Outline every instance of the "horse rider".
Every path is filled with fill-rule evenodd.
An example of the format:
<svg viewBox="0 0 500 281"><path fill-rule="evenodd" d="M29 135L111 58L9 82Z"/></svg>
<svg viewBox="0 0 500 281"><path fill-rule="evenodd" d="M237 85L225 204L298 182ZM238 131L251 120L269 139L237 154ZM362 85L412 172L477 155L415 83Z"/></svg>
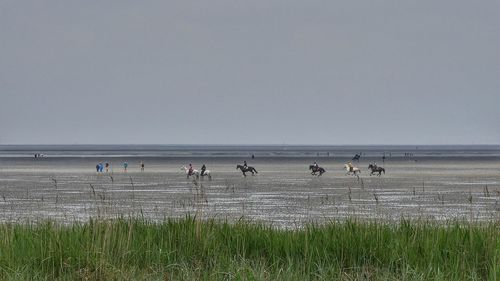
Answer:
<svg viewBox="0 0 500 281"><path fill-rule="evenodd" d="M319 166L316 161L313 163L313 169L316 170L320 167Z"/></svg>
<svg viewBox="0 0 500 281"><path fill-rule="evenodd" d="M205 164L203 164L201 168L201 176L205 176L204 175L206 168Z"/></svg>
<svg viewBox="0 0 500 281"><path fill-rule="evenodd" d="M347 164L347 165L349 168L349 172L352 172L354 167L353 166L351 162L349 161Z"/></svg>
<svg viewBox="0 0 500 281"><path fill-rule="evenodd" d="M193 168L191 162L189 165L188 175L192 175L193 173Z"/></svg>
<svg viewBox="0 0 500 281"><path fill-rule="evenodd" d="M247 163L245 160L243 165L246 170L248 168Z"/></svg>

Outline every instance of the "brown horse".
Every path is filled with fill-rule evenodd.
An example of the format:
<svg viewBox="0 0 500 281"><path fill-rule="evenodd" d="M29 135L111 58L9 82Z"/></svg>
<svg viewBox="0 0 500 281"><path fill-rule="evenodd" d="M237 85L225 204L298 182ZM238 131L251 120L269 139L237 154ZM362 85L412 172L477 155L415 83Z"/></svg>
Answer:
<svg viewBox="0 0 500 281"><path fill-rule="evenodd" d="M327 171L325 169L321 167L317 167L314 165L310 165L309 168L309 170L312 170L311 175L316 175L316 173L320 173L317 175L320 176Z"/></svg>
<svg viewBox="0 0 500 281"><path fill-rule="evenodd" d="M369 164L368 168L372 170L371 171L370 176L378 172L378 176L381 176L382 171L385 175L385 169L382 167L378 167L377 165L373 164Z"/></svg>
<svg viewBox="0 0 500 281"><path fill-rule="evenodd" d="M238 165L237 164L236 169L240 169L245 177L246 177L246 172L251 172L252 174L253 175L258 173L256 169L250 166L244 167L246 166Z"/></svg>

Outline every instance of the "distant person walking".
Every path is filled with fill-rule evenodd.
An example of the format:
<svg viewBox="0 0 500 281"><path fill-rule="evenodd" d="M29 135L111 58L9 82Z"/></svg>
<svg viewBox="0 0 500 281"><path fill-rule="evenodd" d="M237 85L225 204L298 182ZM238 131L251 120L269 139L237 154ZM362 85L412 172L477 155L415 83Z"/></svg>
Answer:
<svg viewBox="0 0 500 281"><path fill-rule="evenodd" d="M140 164L141 168L141 172L144 172L145 168L145 165L143 161L141 161Z"/></svg>
<svg viewBox="0 0 500 281"><path fill-rule="evenodd" d="M123 163L124 171L125 172L127 172L128 164L129 163L125 162Z"/></svg>

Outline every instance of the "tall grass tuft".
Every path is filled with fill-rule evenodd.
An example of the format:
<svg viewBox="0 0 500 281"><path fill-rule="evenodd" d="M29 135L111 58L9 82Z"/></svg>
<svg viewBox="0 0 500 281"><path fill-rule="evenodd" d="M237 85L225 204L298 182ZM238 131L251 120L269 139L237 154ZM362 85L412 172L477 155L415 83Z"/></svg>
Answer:
<svg viewBox="0 0 500 281"><path fill-rule="evenodd" d="M233 280L359 280L496 280L500 273L499 264L500 252L499 225L494 222L483 224L474 224L463 222L451 222L441 225L430 222L412 222L403 220L396 224L348 220L344 222L331 222L324 225L310 224L300 229L279 229L263 224L243 220L233 223L211 219L202 221L191 216L181 219L168 219L160 224L141 219L92 220L65 226L48 221L40 224L0 224L0 280Z"/></svg>

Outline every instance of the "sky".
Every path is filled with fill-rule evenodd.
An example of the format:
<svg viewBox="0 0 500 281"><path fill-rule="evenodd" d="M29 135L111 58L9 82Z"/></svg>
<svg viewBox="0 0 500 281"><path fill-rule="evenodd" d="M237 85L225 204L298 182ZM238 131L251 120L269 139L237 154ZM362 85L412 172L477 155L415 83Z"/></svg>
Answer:
<svg viewBox="0 0 500 281"><path fill-rule="evenodd" d="M500 144L500 1L427 0L361 1L299 1L293 0L215 1L30 1L0 0L0 144L373 144Z"/></svg>

